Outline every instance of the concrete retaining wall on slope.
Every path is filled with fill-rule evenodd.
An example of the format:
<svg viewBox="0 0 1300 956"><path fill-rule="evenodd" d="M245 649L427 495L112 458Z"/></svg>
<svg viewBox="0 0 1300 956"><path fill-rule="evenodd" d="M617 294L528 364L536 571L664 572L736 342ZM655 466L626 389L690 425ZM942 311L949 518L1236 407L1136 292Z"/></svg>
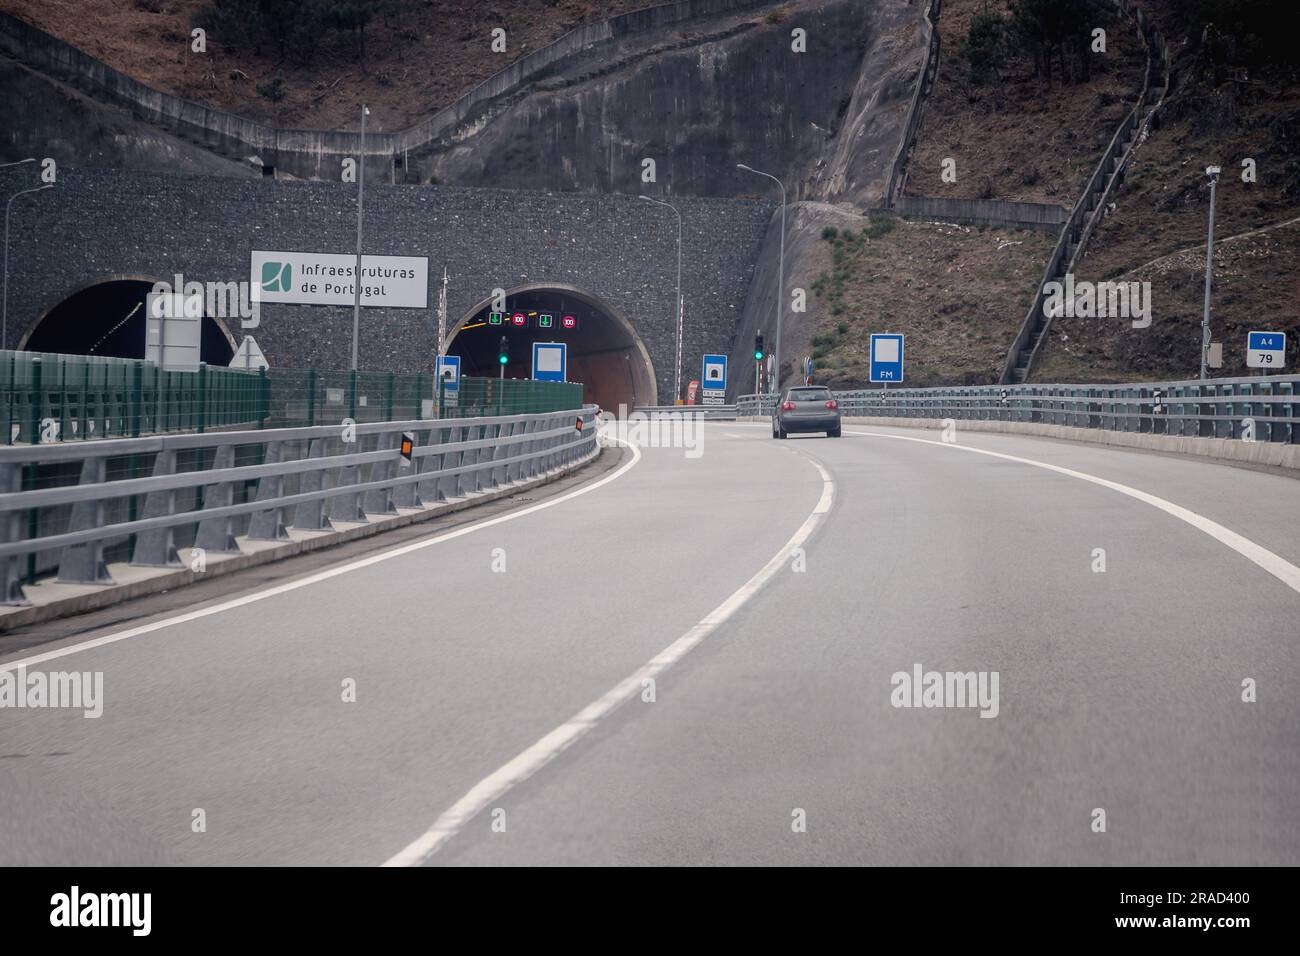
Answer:
<svg viewBox="0 0 1300 956"><path fill-rule="evenodd" d="M1057 234L1069 215L1069 210L1055 204L1009 201L993 199L973 199L901 196L894 199L893 210L904 218L928 219L966 224L1028 228Z"/></svg>
<svg viewBox="0 0 1300 956"><path fill-rule="evenodd" d="M0 49L88 93L130 109L135 116L173 130L221 153L258 158L263 165L281 168L297 176L319 177L325 168L334 179L339 157L359 155L361 144L358 132L281 129L191 102L150 87L114 69L65 42L9 14L0 11ZM595 23L581 25L550 44L519 59L449 105L404 131L368 133L365 154L386 161L383 171L373 159L368 165L392 179L392 158L425 145L482 108L486 103L545 73L550 67L596 43L723 13L771 5L771 0L681 0L673 3L641 9Z"/></svg>

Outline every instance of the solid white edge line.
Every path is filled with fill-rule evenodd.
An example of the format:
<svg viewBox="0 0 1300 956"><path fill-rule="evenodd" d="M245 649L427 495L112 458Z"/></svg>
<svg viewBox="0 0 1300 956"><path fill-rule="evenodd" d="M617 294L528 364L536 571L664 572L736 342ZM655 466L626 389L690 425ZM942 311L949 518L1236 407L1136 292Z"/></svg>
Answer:
<svg viewBox="0 0 1300 956"><path fill-rule="evenodd" d="M760 570L696 624L640 668L622 680L600 697L478 783L438 817L427 831L384 863L386 867L414 866L424 864L471 819L516 785L526 780L553 760L617 707L639 693L645 680L652 679L684 657L730 617L782 568L792 551L807 540L834 503L834 483L826 469L814 459L803 456L817 468L823 483L821 495L815 507L795 533Z"/></svg>
<svg viewBox="0 0 1300 956"><path fill-rule="evenodd" d="M352 571L417 551L560 504L604 486L626 473L641 460L641 452L636 446L624 443L634 453L631 459L609 474L591 483L559 496L522 509L473 523L439 535L390 549L269 588L200 609L97 638L34 655L0 663L0 673L31 666L157 631L174 625L204 618L337 577Z"/></svg>
<svg viewBox="0 0 1300 956"><path fill-rule="evenodd" d="M1036 460L964 445L907 436L873 432L852 431L847 434L869 437L876 437L941 446L1033 466L1104 487L1148 504L1196 528L1249 560L1300 594L1300 568L1271 551L1206 517L1167 500L1124 484L1068 468Z"/></svg>

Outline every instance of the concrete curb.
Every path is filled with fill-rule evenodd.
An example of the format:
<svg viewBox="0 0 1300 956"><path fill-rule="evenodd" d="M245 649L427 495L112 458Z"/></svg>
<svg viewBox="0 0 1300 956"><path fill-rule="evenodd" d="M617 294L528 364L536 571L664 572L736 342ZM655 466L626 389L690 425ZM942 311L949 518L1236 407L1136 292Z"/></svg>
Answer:
<svg viewBox="0 0 1300 956"><path fill-rule="evenodd" d="M591 455L532 479L518 481L419 509L400 509L396 516L371 516L367 524L339 522L340 530L292 532L296 540L281 542L249 541L245 536L237 539L243 553L236 555L209 554L205 571L135 567L125 563L114 563L108 568L118 583L109 586L65 584L49 581L26 587L32 605L0 608L0 633L25 625L40 623L110 606L145 595L181 587L200 579L207 579L337 545L458 512L551 483L596 461L602 451L598 445ZM188 554L187 549L180 549L183 562Z"/></svg>
<svg viewBox="0 0 1300 956"><path fill-rule="evenodd" d="M1204 458L1222 463L1277 469L1294 477L1300 477L1300 445L1255 441L1114 431L1037 423L955 419L957 429L1027 435ZM945 420L881 417L844 417L844 423L925 429L942 429Z"/></svg>

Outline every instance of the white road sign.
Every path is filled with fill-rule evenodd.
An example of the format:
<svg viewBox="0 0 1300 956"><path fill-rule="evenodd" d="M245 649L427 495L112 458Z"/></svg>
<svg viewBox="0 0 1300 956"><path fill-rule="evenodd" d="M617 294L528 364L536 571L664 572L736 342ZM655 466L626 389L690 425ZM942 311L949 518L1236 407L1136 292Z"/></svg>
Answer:
<svg viewBox="0 0 1300 956"><path fill-rule="evenodd" d="M356 255L263 251L251 252L250 281L253 301L265 303L287 303L321 305L352 305L355 293L353 279L356 262ZM362 259L361 305L371 307L428 308L428 257L384 256L364 255Z"/></svg>
<svg viewBox="0 0 1300 956"><path fill-rule="evenodd" d="M260 347L252 336L245 336L228 367L247 370L269 368L269 365Z"/></svg>
<svg viewBox="0 0 1300 956"><path fill-rule="evenodd" d="M1281 332L1249 331L1248 336L1247 367L1283 370L1285 364L1285 354L1286 334Z"/></svg>

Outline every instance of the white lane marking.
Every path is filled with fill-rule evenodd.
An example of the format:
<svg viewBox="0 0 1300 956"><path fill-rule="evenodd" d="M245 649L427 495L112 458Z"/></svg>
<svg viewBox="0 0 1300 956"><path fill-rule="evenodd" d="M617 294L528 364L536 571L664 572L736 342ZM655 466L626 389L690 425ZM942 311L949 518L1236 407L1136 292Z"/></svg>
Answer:
<svg viewBox="0 0 1300 956"><path fill-rule="evenodd" d="M384 866L416 866L425 862L461 830L466 823L516 785L526 780L553 760L620 705L641 692L643 681L655 677L684 657L729 618L784 566L792 550L803 545L833 505L834 483L826 469L817 461L807 458L817 468L823 483L821 496L815 507L795 533L760 570L702 619L643 666L477 784L437 818L426 832L385 862Z"/></svg>
<svg viewBox="0 0 1300 956"><path fill-rule="evenodd" d="M1273 552L1204 516L1162 498L1129 486L1097 476L1041 461L958 444L892 434L854 431L849 434L914 442L964 450L974 453L1037 467L1105 487L1148 504L1198 529L1254 563L1296 591L1300 593L1300 568Z"/></svg>
<svg viewBox="0 0 1300 956"><path fill-rule="evenodd" d="M633 445L625 445L632 450L632 458L613 472L589 484L562 495L519 510L464 526L446 533L381 552L288 582L211 606L119 632L27 657L0 663L0 672L10 671L22 666L30 666L157 631L170 626L204 618L337 577L350 572L417 551L560 504L597 489L615 480L636 465L641 460L641 451Z"/></svg>

